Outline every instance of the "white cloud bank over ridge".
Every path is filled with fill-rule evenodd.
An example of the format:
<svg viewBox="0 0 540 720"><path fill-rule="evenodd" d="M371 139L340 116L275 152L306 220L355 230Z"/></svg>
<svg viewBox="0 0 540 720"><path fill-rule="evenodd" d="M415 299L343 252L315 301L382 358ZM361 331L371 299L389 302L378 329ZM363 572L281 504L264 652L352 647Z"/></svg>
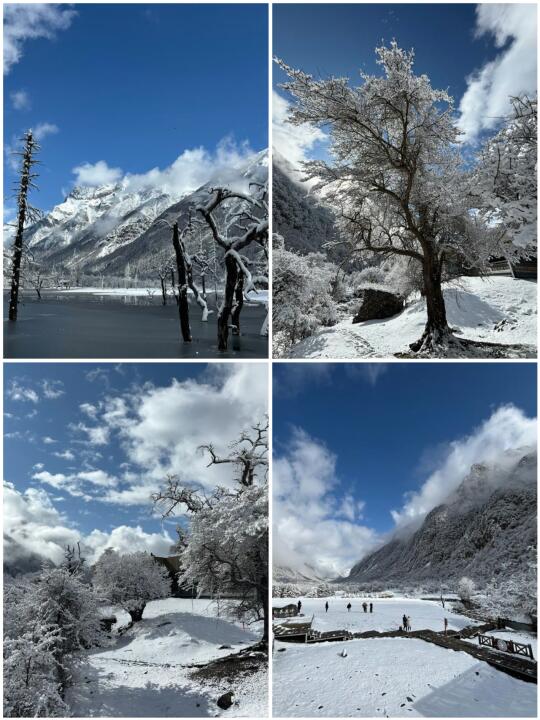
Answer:
<svg viewBox="0 0 540 720"><path fill-rule="evenodd" d="M4 67L4 74L8 74L12 68L22 57L24 43L31 39L42 38L53 39L59 31L66 30L70 25L77 12L68 5L58 4L7 3L3 5L4 23L3 41L4 45L3 53Z"/></svg>
<svg viewBox="0 0 540 720"><path fill-rule="evenodd" d="M287 122L290 104L286 99L275 91L273 91L272 104L272 136L273 148L297 169L301 169L301 163L309 159L311 152L318 143L326 142L328 138L324 131L316 127L308 125L299 126L293 125Z"/></svg>
<svg viewBox="0 0 540 720"><path fill-rule="evenodd" d="M339 485L339 480L336 474L336 457L321 443L297 428L284 455L275 458L273 466L273 536L274 566L301 571L310 565L321 577L333 577L347 572L359 556L367 554L376 546L378 539L375 531L360 524L365 503L348 493L339 501L334 494Z"/></svg>
<svg viewBox="0 0 540 720"><path fill-rule="evenodd" d="M537 10L535 4L485 4L476 5L476 36L491 35L500 51L495 59L487 63L468 78L468 86L461 100L459 108L460 116L458 123L466 141L475 141L482 131L495 129L502 117L508 116L510 112L510 97L523 93L536 94L537 82Z"/></svg>
<svg viewBox="0 0 540 720"><path fill-rule="evenodd" d="M519 409L511 405L499 408L485 421L469 435L450 443L443 459L418 491L411 492L406 495L404 504L401 509L392 511L392 516L397 527L402 527L413 521L421 519L435 507L443 502L458 487L468 474L473 464L482 463L497 463L507 451L524 447L536 446L538 428L536 418L529 418Z"/></svg>
<svg viewBox="0 0 540 720"><path fill-rule="evenodd" d="M237 180L239 170L243 169L250 160L254 159L255 155L248 142L237 143L229 136L219 142L214 152L202 146L184 150L172 164L162 169L155 167L145 173L124 173L120 167L110 167L104 159L94 163L85 162L73 168L76 185L96 187L102 185L117 183L122 183L126 191L131 192L154 188L159 188L170 195L179 197L187 193L194 191L207 182L212 182L227 184Z"/></svg>
<svg viewBox="0 0 540 720"><path fill-rule="evenodd" d="M106 532L95 529L87 535L82 534L76 527L69 523L67 516L56 508L47 492L38 488L29 488L23 492L17 491L12 483L6 482L4 486L4 553L9 566L25 570L31 558L43 558L57 564L62 561L66 544L73 545L80 541L84 555L89 563L95 562L107 547L111 547L121 553L127 553L141 550L158 554L166 554L174 540L164 529L161 533L147 533L140 526L132 527L123 525Z"/></svg>

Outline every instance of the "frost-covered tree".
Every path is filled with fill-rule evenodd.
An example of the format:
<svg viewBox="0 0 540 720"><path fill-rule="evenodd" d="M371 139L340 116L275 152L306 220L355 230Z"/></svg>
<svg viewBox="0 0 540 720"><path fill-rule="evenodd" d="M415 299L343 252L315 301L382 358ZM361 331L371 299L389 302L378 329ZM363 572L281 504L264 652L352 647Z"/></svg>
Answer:
<svg viewBox="0 0 540 720"><path fill-rule="evenodd" d="M453 101L447 92L434 89L426 75L414 75L414 53L403 51L394 41L390 47L377 47L376 52L383 74L379 76L361 73L362 85L352 88L347 78L316 79L277 60L290 79L283 87L297 100L291 107L289 122L298 125L309 124L330 129L330 161L321 160L305 163L306 173L336 212L341 233L352 252L388 256L397 255L413 259L421 265L428 321L422 337L410 346L413 351L428 353L464 343L454 337L448 325L442 287L443 270L448 257L459 255L468 266L483 265L492 254L512 254L511 243L500 233L489 233L474 209L474 203L468 192L467 175L460 156L459 133L453 118ZM502 251L505 241L509 247Z"/></svg>
<svg viewBox="0 0 540 720"><path fill-rule="evenodd" d="M171 589L171 582L168 570L154 560L152 556L145 552L138 552L122 555L111 549L107 549L96 563L94 567L94 583L99 591L109 602L122 608L131 616L132 623L141 621L146 604L150 601L164 598L170 595Z"/></svg>
<svg viewBox="0 0 540 720"><path fill-rule="evenodd" d="M461 600L465 602L470 602L475 591L476 587L474 581L468 577L464 576L459 580L458 587L458 594Z"/></svg>
<svg viewBox="0 0 540 720"><path fill-rule="evenodd" d="M153 496L154 502L165 518L179 512L186 513L189 519L189 529L180 549L182 569L179 576L180 584L197 589L198 594L205 592L215 598L232 597L229 610L245 623L263 619L263 645L267 645L269 629L268 604L268 499L267 484L268 462L268 422L254 426L249 432L243 432L226 456L218 455L212 444L202 447L209 457L209 466L227 464L234 468L234 484L232 488L220 485L210 494L188 487L176 476L168 477L165 487Z"/></svg>
<svg viewBox="0 0 540 720"><path fill-rule="evenodd" d="M71 681L74 669L80 661L82 651L102 642L104 636L100 623L100 615L97 596L82 574L80 560L55 568L44 568L34 577L11 583L6 590L4 600L4 713L10 716L66 716L65 693Z"/></svg>
<svg viewBox="0 0 540 720"><path fill-rule="evenodd" d="M336 321L336 303L332 295L337 269L322 253L311 253L302 256L285 248L280 237L274 238L272 258L273 267L273 335L274 353L279 356L284 355L293 344L313 334L318 327L333 325Z"/></svg>
<svg viewBox="0 0 540 720"><path fill-rule="evenodd" d="M259 287L268 287L268 274L266 262L262 271L258 262L257 272L253 273L250 268L252 261L243 253L250 245L257 244L264 258L268 259L268 213L267 186L252 184L255 191L251 194L241 193L221 187L210 191L210 198L206 203L198 205L197 210L208 225L215 243L223 250L226 276L224 297L218 313L218 350L227 350L228 342L229 324L234 325L233 331L239 333L239 318L241 306L235 314L236 326L232 321L232 316L240 298ZM219 210L222 219L218 220Z"/></svg>
<svg viewBox="0 0 540 720"><path fill-rule="evenodd" d="M37 163L36 155L40 148L31 129L21 138L24 143L23 151L19 154L22 158L16 195L17 205L17 217L16 230L14 239L11 266L11 285L9 309L8 316L10 321L17 321L18 301L20 286L20 278L24 247L24 230L28 221L32 222L39 218L39 212L30 206L28 200L28 194L31 189L36 187L34 181L37 176L33 169Z"/></svg>
<svg viewBox="0 0 540 720"><path fill-rule="evenodd" d="M525 255L536 253L537 241L537 99L525 96L512 98L512 112L509 118L505 119L503 126L499 132L487 140L479 155L477 166L473 174L472 195L479 200L479 210L488 223L502 226Z"/></svg>

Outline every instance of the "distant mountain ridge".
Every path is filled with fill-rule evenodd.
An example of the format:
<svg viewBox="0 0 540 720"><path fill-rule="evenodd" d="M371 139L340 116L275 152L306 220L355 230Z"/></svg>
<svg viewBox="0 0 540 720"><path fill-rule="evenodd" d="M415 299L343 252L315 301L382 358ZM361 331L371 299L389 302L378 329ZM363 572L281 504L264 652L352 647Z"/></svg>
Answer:
<svg viewBox="0 0 540 720"><path fill-rule="evenodd" d="M491 581L498 576L504 577L503 573L518 574L529 572L531 564L536 564L537 528L537 452L529 448L507 453L500 464L474 464L468 475L446 501L429 512L419 527L411 532L396 534L384 545L354 565L347 578L340 578L341 582L360 583L379 581L392 585L419 583L423 581L455 581L465 575L480 583Z"/></svg>
<svg viewBox="0 0 540 720"><path fill-rule="evenodd" d="M267 152L264 150L250 157L243 165L225 170L193 192L176 196L160 187L133 190L127 181L96 187L75 187L63 201L25 231L25 239L34 259L45 269L56 267L77 268L78 272L100 275L122 275L128 264L139 263L143 276L146 267L157 254L171 245L169 225L162 222L187 218L189 208L205 197L213 186L222 185L250 193L250 182L264 183L267 178Z"/></svg>
<svg viewBox="0 0 540 720"><path fill-rule="evenodd" d="M312 565L305 563L298 568L279 566L274 566L272 572L273 583L290 583L295 584L302 583L317 584L326 580Z"/></svg>

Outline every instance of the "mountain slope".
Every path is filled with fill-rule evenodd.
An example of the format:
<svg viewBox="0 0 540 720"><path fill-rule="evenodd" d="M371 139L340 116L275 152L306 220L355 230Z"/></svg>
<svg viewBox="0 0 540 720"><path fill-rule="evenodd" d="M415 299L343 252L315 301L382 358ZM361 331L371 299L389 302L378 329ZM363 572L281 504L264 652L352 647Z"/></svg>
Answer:
<svg viewBox="0 0 540 720"><path fill-rule="evenodd" d="M128 181L97 187L77 187L56 207L26 231L26 240L34 258L45 270L61 266L89 274L122 275L129 263L138 263L141 276L148 274L147 266L164 249L172 251L169 225L172 220L181 222L187 218L189 208L204 198L213 186L223 185L249 193L251 182L265 183L267 178L267 153L262 151L244 162L242 166L228 168L193 192L175 196L158 187L138 189L132 188Z"/></svg>
<svg viewBox="0 0 540 720"><path fill-rule="evenodd" d="M286 248L304 254L310 252L322 251L324 243L337 239L337 234L332 213L309 195L305 186L294 178L300 177L301 173L295 170L289 161L274 150L272 183L273 187L273 228L275 232L283 236Z"/></svg>
<svg viewBox="0 0 540 720"><path fill-rule="evenodd" d="M419 528L404 535L396 535L387 543L354 566L344 581L359 583L377 580L395 584L425 581L448 581L466 575L481 583L507 573L526 573L530 564L536 562L536 547L537 541L536 518L537 493L536 486L537 451L520 451L507 454L500 465L475 465L456 491L445 502L429 512Z"/></svg>

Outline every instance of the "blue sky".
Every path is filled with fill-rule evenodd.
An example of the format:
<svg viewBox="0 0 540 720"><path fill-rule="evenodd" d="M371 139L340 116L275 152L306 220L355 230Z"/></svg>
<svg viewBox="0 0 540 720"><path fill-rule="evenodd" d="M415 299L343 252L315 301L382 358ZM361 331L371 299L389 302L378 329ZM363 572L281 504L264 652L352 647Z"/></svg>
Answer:
<svg viewBox="0 0 540 720"><path fill-rule="evenodd" d="M256 151L268 146L267 76L268 54L266 5L241 5L79 4L75 6L53 6L53 16L28 16L28 9L13 14L10 23L14 35L18 25L31 25L52 36L27 39L19 43L20 60L10 63L5 80L4 139L9 146L28 126L45 128L42 141L40 191L33 203L45 209L62 200L62 190L69 190L74 180L73 168L102 161L124 173L145 173L156 166L164 169L186 150L203 146L211 154L226 136L239 143L246 141ZM10 41L6 52L13 52L14 41ZM72 12L63 24L59 17ZM13 179L8 168L6 181Z"/></svg>
<svg viewBox="0 0 540 720"><path fill-rule="evenodd" d="M395 39L402 48L415 50L415 72L428 74L434 88L448 90L455 100L456 120L464 133L462 140L473 145L496 129L501 117L509 113L509 95L536 91L536 5L454 4L331 4L292 4L274 4L273 9L273 54L291 66L322 78L332 75L349 77L352 85L361 85L359 70L372 74L380 74L380 67L376 65L375 48ZM324 154L324 148L302 128L284 128L285 110L278 101L273 110L274 145L286 156L295 161ZM283 98L287 96L277 86L287 79L285 73L275 66L273 78L274 86Z"/></svg>
<svg viewBox="0 0 540 720"><path fill-rule="evenodd" d="M163 527L159 518L152 516L150 494L161 486L167 473L180 475L188 484L210 489L220 482L229 483L232 477L229 465L207 470L207 460L197 447L211 441L223 452L240 431L263 417L266 407L266 368L260 364L106 364L102 365L42 363L38 364L9 364L4 366L4 479L12 485L5 500L5 523L10 519L12 535L26 548L26 540L19 535L34 524L36 537L46 537L50 545L47 553L55 559L58 546L75 534L95 553L110 543L125 551L137 543L140 549L166 550L174 533L175 521ZM243 397L250 385L250 396Z"/></svg>
<svg viewBox="0 0 540 720"><path fill-rule="evenodd" d="M404 510L417 512L423 498L422 489L427 480L437 475L445 482L462 479L473 462L492 458L507 444L524 444L537 429L530 419L536 417L536 368L534 364L500 363L406 363L382 365L318 364L274 364L273 436L274 440L274 458L283 461L283 477L295 465L299 486L291 499L288 487L280 487L284 494L277 513L283 515L293 507L300 518L306 510L301 505L303 497L316 515L322 506L325 512L318 517L319 543L324 546L323 524L329 522L328 533L339 532L357 542L357 557L404 518ZM359 509L348 517L342 512L344 501ZM311 477L302 477L303 470L313 462ZM349 523L362 529L357 538ZM391 511L402 513L400 517L392 518ZM327 472L317 470L328 462ZM350 547L343 554L349 556Z"/></svg>

